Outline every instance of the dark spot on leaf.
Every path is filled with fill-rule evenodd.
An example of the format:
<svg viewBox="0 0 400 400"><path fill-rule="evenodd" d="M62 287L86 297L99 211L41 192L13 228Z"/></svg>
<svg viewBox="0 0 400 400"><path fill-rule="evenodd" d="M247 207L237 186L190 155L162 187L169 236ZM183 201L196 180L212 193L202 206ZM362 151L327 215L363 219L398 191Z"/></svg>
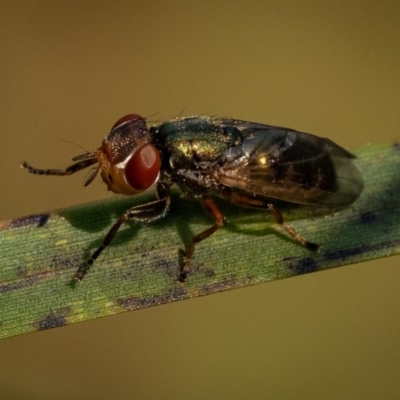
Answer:
<svg viewBox="0 0 400 400"><path fill-rule="evenodd" d="M16 268L16 275L20 277L22 277L26 275L26 267L24 266L20 266Z"/></svg>
<svg viewBox="0 0 400 400"><path fill-rule="evenodd" d="M244 286L248 285L252 282L247 280L245 282L239 281L236 276L232 276L226 278L219 282L215 282L208 284L204 285L198 289L196 293L198 296L205 295L221 291L226 290L239 286L240 282L240 286Z"/></svg>
<svg viewBox="0 0 400 400"><path fill-rule="evenodd" d="M156 261L155 266L157 270L160 270L168 276L171 277L178 276L179 272L179 268L178 263L164 258L161 258Z"/></svg>
<svg viewBox="0 0 400 400"><path fill-rule="evenodd" d="M38 330L46 330L51 328L63 326L67 324L65 317L61 315L57 315L52 313L47 316L43 319L38 321L36 324L38 328Z"/></svg>
<svg viewBox="0 0 400 400"><path fill-rule="evenodd" d="M151 296L147 296L142 298L138 296L131 296L123 298L117 300L117 304L128 310L139 309L166 303L184 299L189 297L189 295L184 287L178 287L169 290L163 294Z"/></svg>
<svg viewBox="0 0 400 400"><path fill-rule="evenodd" d="M400 143L397 142L393 144L393 148L397 151L400 151Z"/></svg>
<svg viewBox="0 0 400 400"><path fill-rule="evenodd" d="M361 219L361 223L366 224L372 223L376 221L377 220L377 216L372 212L363 212L365 213L361 213L360 218Z"/></svg>
<svg viewBox="0 0 400 400"><path fill-rule="evenodd" d="M398 245L400 242L398 238L394 240L388 241L383 241L378 243L370 244L363 245L358 247L338 250L333 251L325 253L323 256L325 260L338 260L342 261L360 254L368 253L369 252L378 250L384 248L391 248Z"/></svg>
<svg viewBox="0 0 400 400"><path fill-rule="evenodd" d="M77 269L82 261L81 257L78 255L72 255L72 257L70 253L67 254L63 252L56 252L52 257L50 263L50 267L55 270L68 269Z"/></svg>
<svg viewBox="0 0 400 400"><path fill-rule="evenodd" d="M343 260L347 258L355 256L363 252L363 248L361 247L355 247L357 248L350 249L346 249L336 250L325 254L325 258L328 260Z"/></svg>
<svg viewBox="0 0 400 400"><path fill-rule="evenodd" d="M366 251L371 246L360 246L360 247L344 249L341 249L330 252L328 252L324 254L324 258L327 260L341 260L358 255Z"/></svg>
<svg viewBox="0 0 400 400"><path fill-rule="evenodd" d="M15 282L7 283L0 285L0 293L4 293L17 290L33 285L37 280L35 276L30 276L26 278L27 279L17 281Z"/></svg>
<svg viewBox="0 0 400 400"><path fill-rule="evenodd" d="M18 218L12 220L9 226L11 228L16 228L32 226L36 226L41 227L45 226L47 222L50 217L49 213L45 214L34 214L29 216Z"/></svg>
<svg viewBox="0 0 400 400"><path fill-rule="evenodd" d="M209 268L205 268L203 271L205 276L207 277L211 277L215 276L215 274L214 270Z"/></svg>
<svg viewBox="0 0 400 400"><path fill-rule="evenodd" d="M314 272L319 270L319 266L317 262L314 258L308 257L306 257L296 261L289 264L289 268L293 271L294 274L299 275Z"/></svg>

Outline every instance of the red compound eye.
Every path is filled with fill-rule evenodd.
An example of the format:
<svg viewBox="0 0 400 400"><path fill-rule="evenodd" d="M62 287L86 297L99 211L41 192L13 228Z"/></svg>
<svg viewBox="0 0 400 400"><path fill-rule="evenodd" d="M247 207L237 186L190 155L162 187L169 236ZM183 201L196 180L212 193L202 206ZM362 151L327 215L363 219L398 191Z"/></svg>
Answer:
<svg viewBox="0 0 400 400"><path fill-rule="evenodd" d="M129 122L137 121L138 120L143 120L143 117L137 114L127 114L118 120L113 126L111 130L111 131L123 124Z"/></svg>
<svg viewBox="0 0 400 400"><path fill-rule="evenodd" d="M125 176L127 181L134 189L141 190L145 190L151 187L156 181L158 177L161 166L161 160L160 155L156 147L147 143L139 147L125 166Z"/></svg>

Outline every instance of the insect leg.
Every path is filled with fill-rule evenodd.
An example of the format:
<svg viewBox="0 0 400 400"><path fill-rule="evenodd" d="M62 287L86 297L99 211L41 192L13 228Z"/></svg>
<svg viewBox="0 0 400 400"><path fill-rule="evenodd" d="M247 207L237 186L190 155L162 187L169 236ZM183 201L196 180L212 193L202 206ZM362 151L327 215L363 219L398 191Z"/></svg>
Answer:
<svg viewBox="0 0 400 400"><path fill-rule="evenodd" d="M24 160L21 164L21 167L27 169L30 173L34 174L43 175L51 175L64 176L73 174L94 164L98 162L98 158L94 155L86 159L73 164L64 169L38 169L32 166Z"/></svg>
<svg viewBox="0 0 400 400"><path fill-rule="evenodd" d="M294 230L295 229L285 222L283 217L279 210L272 204L268 203L267 206L268 211L270 211L274 218L277 223L285 229L287 233L295 239L302 245L308 249L312 251L317 251L320 245L310 242Z"/></svg>
<svg viewBox="0 0 400 400"><path fill-rule="evenodd" d="M121 226L126 220L130 219L136 222L151 222L164 216L168 210L170 205L170 196L169 189L161 185L157 189L159 199L142 205L136 206L126 211L110 229L99 248L95 251L87 262L79 267L74 277L75 280L82 281L85 276L95 261L103 251L111 242Z"/></svg>
<svg viewBox="0 0 400 400"><path fill-rule="evenodd" d="M217 204L213 199L208 197L203 197L201 203L206 211L214 218L215 224L211 227L194 236L191 240L190 244L187 251L185 264L179 275L179 281L184 282L190 270L190 266L194 251L196 243L197 243L207 238L217 231L217 230L223 226L224 222L224 216L222 212Z"/></svg>
<svg viewBox="0 0 400 400"><path fill-rule="evenodd" d="M277 224L278 224L284 228L288 234L298 241L303 246L312 251L318 251L319 245L311 242L306 239L294 230L295 229L285 222L283 217L279 210L271 203L265 200L248 196L248 195L232 192L227 195L227 199L233 203L243 206L253 207L258 208L266 208L273 216Z"/></svg>

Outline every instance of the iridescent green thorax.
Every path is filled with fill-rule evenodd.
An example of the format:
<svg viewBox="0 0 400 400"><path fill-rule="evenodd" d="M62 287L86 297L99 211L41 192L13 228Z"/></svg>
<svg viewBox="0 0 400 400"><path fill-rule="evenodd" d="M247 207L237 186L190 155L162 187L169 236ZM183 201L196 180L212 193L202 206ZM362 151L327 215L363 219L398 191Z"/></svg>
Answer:
<svg viewBox="0 0 400 400"><path fill-rule="evenodd" d="M240 144L242 140L241 132L234 127L227 128L216 119L212 119L208 117L188 117L173 120L151 128L151 133L154 143L161 151L164 159L168 159L168 163L176 168L191 168L200 169L207 168L207 163L214 163L220 160L225 151L230 147Z"/></svg>

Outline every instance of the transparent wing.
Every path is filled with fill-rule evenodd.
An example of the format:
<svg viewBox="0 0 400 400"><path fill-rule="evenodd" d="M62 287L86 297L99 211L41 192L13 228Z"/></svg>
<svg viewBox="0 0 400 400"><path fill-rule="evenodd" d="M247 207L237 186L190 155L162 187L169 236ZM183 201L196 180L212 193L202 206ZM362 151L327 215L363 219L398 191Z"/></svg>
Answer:
<svg viewBox="0 0 400 400"><path fill-rule="evenodd" d="M223 119L223 123L227 126L234 126L242 132L243 140L241 144L231 148L226 152L223 164L219 171L218 176L221 183L232 188L249 193L300 204L319 206L342 207L349 205L358 198L363 188L363 181L360 173L351 161L356 157L328 139L324 139L313 135L288 129L242 121Z"/></svg>

